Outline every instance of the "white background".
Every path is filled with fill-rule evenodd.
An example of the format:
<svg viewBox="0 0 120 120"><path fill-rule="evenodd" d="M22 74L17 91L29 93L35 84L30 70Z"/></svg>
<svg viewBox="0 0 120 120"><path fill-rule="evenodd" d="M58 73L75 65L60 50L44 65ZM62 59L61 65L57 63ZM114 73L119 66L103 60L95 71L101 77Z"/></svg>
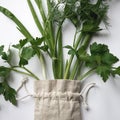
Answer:
<svg viewBox="0 0 120 120"><path fill-rule="evenodd" d="M83 105L82 114L83 120L120 120L120 77L112 78L112 77L105 83L102 82L100 78L96 75L92 75L90 78L85 80L85 84L89 83L90 82L96 82L96 87L92 88L90 92L88 98L89 111L86 111ZM100 34L100 36L94 36L93 41L101 42L106 44L109 45L110 51L120 58L120 0L114 0L111 2L110 9L108 15L110 19L109 20L110 25L109 30L103 30ZM18 107L16 107L12 106L9 102L4 101L3 97L1 95L0 97L0 120L33 120L34 118L34 99L32 98L28 98L22 101L18 101ZM27 27L34 37L39 35L39 33L33 21L33 19L28 8L26 0L0 0L0 5L6 7L14 13L22 22ZM18 43L19 39L24 38L16 28L16 25L5 17L5 16L0 13L0 44L3 44L7 46L7 47L11 44ZM18 74L14 74L10 79L10 82L13 87L17 89L18 85L19 86L20 82L24 76L22 76ZM72 34L74 29L73 26L71 26L67 25L66 28L65 43L71 44L70 43L73 37ZM30 64L28 67L30 68L39 76L41 72L40 68L36 68L37 64L37 60L31 60ZM30 78L28 79L30 79L28 83L27 84L28 88L31 93L33 92L33 85L34 81ZM26 95L26 94L23 88L19 94L19 96L23 96ZM52 78L52 75L50 75L51 71L48 74L48 78ZM2 64L2 61L0 61L0 64ZM119 61L117 65L120 65Z"/></svg>

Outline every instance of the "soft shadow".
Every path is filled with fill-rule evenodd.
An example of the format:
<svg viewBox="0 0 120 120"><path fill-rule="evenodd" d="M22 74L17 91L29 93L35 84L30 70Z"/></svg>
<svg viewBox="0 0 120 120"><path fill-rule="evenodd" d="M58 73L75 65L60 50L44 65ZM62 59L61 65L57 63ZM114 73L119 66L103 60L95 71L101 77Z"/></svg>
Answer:
<svg viewBox="0 0 120 120"><path fill-rule="evenodd" d="M120 0L111 0L109 4L109 5L111 9L113 8L114 9L119 3L120 5Z"/></svg>
<svg viewBox="0 0 120 120"><path fill-rule="evenodd" d="M111 0L110 3L111 6L115 5L113 4L118 4L120 1L120 0Z"/></svg>
<svg viewBox="0 0 120 120"><path fill-rule="evenodd" d="M95 37L105 38L106 37L110 37L109 34L110 33L100 33L102 32L94 34Z"/></svg>
<svg viewBox="0 0 120 120"><path fill-rule="evenodd" d="M110 81L110 85L111 83L113 87L116 92L119 92L120 90L120 77L118 76L114 77L116 78L111 77L112 79Z"/></svg>

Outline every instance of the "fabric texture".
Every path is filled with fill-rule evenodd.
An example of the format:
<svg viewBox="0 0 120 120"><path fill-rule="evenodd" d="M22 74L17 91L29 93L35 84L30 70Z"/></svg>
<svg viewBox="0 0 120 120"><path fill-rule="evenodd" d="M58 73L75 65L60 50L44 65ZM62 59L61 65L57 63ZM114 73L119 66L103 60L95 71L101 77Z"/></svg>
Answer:
<svg viewBox="0 0 120 120"><path fill-rule="evenodd" d="M35 81L35 83L34 87L36 96L35 101L35 113L34 120L81 120L81 115L80 110L81 100L80 96L81 86L81 82L78 80L42 80L38 81Z"/></svg>

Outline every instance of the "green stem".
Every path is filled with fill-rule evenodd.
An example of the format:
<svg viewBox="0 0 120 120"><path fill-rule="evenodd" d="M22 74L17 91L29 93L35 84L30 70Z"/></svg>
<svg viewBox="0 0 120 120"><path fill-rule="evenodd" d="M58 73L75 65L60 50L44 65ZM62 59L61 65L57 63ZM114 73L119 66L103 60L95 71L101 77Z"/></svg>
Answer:
<svg viewBox="0 0 120 120"><path fill-rule="evenodd" d="M10 68L12 71L22 74L35 78L37 80L39 80L39 78L34 75L21 71L16 69Z"/></svg>
<svg viewBox="0 0 120 120"><path fill-rule="evenodd" d="M76 29L74 37L73 45L75 48L75 42L77 35L77 29Z"/></svg>
<svg viewBox="0 0 120 120"><path fill-rule="evenodd" d="M54 35L53 22L54 21L51 21L49 17L51 14L51 9L53 9L51 5L49 0L47 0L48 12L48 16L45 27L45 32L46 30L47 35L49 38L49 45L51 52L52 56L54 55L54 51L53 53L54 49L55 42ZM48 35L48 33L49 33L49 34Z"/></svg>
<svg viewBox="0 0 120 120"><path fill-rule="evenodd" d="M75 55L71 55L66 68L65 70L64 79L68 79L68 76L70 69L74 56ZM83 37L83 34L81 32L78 38L74 47L75 51L76 50L79 44Z"/></svg>
<svg viewBox="0 0 120 120"><path fill-rule="evenodd" d="M78 78L78 80L82 80L95 71L96 68L93 68L91 69L83 75Z"/></svg>
<svg viewBox="0 0 120 120"><path fill-rule="evenodd" d="M47 32L49 33L50 39L49 38L51 46L51 50L52 52L55 44L54 35L53 22L52 21L48 21L48 31Z"/></svg>
<svg viewBox="0 0 120 120"><path fill-rule="evenodd" d="M77 71L79 67L80 61L77 59L73 67L70 77L71 80L74 80L77 73Z"/></svg>
<svg viewBox="0 0 120 120"><path fill-rule="evenodd" d="M42 54L41 52L40 59L40 60L42 67L43 71L42 69L43 73L43 76L46 81L47 78L45 65L45 60L43 55Z"/></svg>
<svg viewBox="0 0 120 120"><path fill-rule="evenodd" d="M54 78L58 79L63 78L63 52L62 37L62 30L61 25L59 26L58 27L56 38L56 41L54 51L54 57L57 59L53 60L53 68Z"/></svg>
<svg viewBox="0 0 120 120"><path fill-rule="evenodd" d="M83 45L86 51L86 49L87 49L89 45L91 40L92 34L87 34L85 37Z"/></svg>
<svg viewBox="0 0 120 120"><path fill-rule="evenodd" d="M77 71L80 65L81 66L83 64L83 61L79 60L78 59L75 62L73 66L74 66L73 69L71 70L72 72L70 76L70 79L74 79L77 72ZM87 49L91 39L91 34L87 34L83 40L83 41L80 46L84 46L84 50L86 50ZM84 43L83 42L84 42ZM82 43L83 43L83 44ZM80 68L81 69L81 68ZM80 71L81 71L81 70Z"/></svg>
<svg viewBox="0 0 120 120"><path fill-rule="evenodd" d="M44 35L44 31L40 22L34 8L30 0L27 0L28 4L30 9L35 22L37 27L38 27L39 30L42 35Z"/></svg>
<svg viewBox="0 0 120 120"><path fill-rule="evenodd" d="M30 76L32 75L30 74L25 72L12 68L10 68L11 70L18 73L23 74Z"/></svg>
<svg viewBox="0 0 120 120"><path fill-rule="evenodd" d="M43 20L44 24L45 24L47 18L46 17L43 7L42 0L35 0L36 3L38 7Z"/></svg>
<svg viewBox="0 0 120 120"><path fill-rule="evenodd" d="M17 66L13 66L10 68L9 69L18 73L27 75L36 79L36 80L40 80L36 75L26 68L24 67ZM19 68L25 70L26 72L18 70L19 69L15 69L15 68Z"/></svg>
<svg viewBox="0 0 120 120"><path fill-rule="evenodd" d="M31 76L35 78L36 80L40 80L37 76L25 67L22 67L23 69L27 71L27 72L31 74Z"/></svg>
<svg viewBox="0 0 120 120"><path fill-rule="evenodd" d="M58 39L59 37L58 44L58 53L59 65L58 63L59 67L59 78L63 78L63 63L64 65L63 61L64 57L63 59L63 49L62 36L62 32L61 28L59 32L59 35Z"/></svg>

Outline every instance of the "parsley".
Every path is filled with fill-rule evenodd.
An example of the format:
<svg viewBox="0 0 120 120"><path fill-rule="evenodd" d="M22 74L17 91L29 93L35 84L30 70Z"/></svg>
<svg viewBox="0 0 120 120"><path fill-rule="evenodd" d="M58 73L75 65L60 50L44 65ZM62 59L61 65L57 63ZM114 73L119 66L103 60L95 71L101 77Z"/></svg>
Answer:
<svg viewBox="0 0 120 120"><path fill-rule="evenodd" d="M113 65L117 62L118 62L119 59L117 57L110 53L108 47L106 45L102 44L93 43L90 47L90 54L91 52L90 56L88 53L85 59L87 60L85 60L86 62L85 61L86 66L87 66L91 68L93 68L97 71L95 72L100 75L105 82L109 77L111 74L112 76L113 70Z"/></svg>
<svg viewBox="0 0 120 120"><path fill-rule="evenodd" d="M16 96L16 91L12 88L11 88L6 80L10 74L11 70L9 68L2 66L0 66L0 77L2 82L0 82L0 95L3 95L6 101L10 101L12 104L17 105Z"/></svg>
<svg viewBox="0 0 120 120"><path fill-rule="evenodd" d="M7 84L5 80L4 82L0 83L0 96L2 94L4 97L6 101L10 101L13 105L17 105L16 95L16 91L8 85L8 82Z"/></svg>

